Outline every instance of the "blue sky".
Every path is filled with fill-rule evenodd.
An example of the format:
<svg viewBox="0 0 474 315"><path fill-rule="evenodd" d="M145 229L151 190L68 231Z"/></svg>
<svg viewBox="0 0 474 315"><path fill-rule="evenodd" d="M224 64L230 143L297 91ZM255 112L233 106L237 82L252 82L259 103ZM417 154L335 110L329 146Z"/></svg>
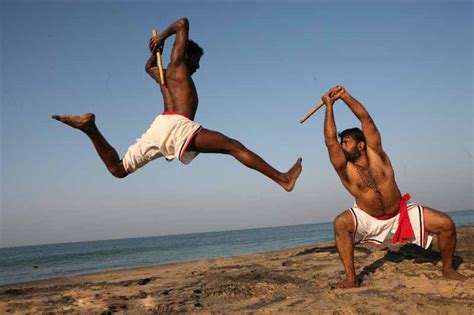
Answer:
<svg viewBox="0 0 474 315"><path fill-rule="evenodd" d="M473 209L473 33L471 1L309 1L19 1L1 0L1 181L0 246L8 246L172 234L322 222L328 222L352 204L352 198L343 188L329 162L322 135L323 111L318 112L302 126L297 122L331 86L341 84L367 107L382 133L384 147L391 158L400 190L411 193L413 201L444 211ZM149 126L163 108L159 90L143 69L149 54L147 46L153 26L161 30L183 15L190 19L190 36L206 50L199 70L193 77L201 100L195 121L239 140L280 170L287 170L300 155L303 159L303 172L293 192L287 193L265 177L240 165L229 156L201 155L187 167L175 161L156 160L123 181L110 176L85 135L49 119L51 114L95 112L100 129L122 157L126 150ZM359 124L343 103L336 103L335 113L339 131ZM168 60L173 37L166 42L164 61Z"/></svg>

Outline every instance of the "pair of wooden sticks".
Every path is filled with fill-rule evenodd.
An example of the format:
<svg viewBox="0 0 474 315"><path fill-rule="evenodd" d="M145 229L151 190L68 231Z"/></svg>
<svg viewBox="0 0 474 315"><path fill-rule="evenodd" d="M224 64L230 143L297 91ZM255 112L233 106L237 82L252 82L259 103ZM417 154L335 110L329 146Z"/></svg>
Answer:
<svg viewBox="0 0 474 315"><path fill-rule="evenodd" d="M156 51L157 64L159 69L159 73L161 84L161 85L165 85L165 81L163 68L162 59L160 51ZM302 124L319 109L325 104L321 100L317 105L312 108L305 116L300 119L300 123ZM158 32L155 28L152 31L153 36L156 37L158 36Z"/></svg>

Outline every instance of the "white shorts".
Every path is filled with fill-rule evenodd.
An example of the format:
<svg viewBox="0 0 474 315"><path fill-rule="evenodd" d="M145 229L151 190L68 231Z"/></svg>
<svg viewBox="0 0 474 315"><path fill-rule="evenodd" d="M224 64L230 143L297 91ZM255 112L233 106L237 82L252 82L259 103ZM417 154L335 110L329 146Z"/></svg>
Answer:
<svg viewBox="0 0 474 315"><path fill-rule="evenodd" d="M353 208L347 209L352 215L355 229L354 240L355 243L371 243L382 244L389 233L394 234L398 227L400 213L388 219L379 219L370 215L355 205ZM415 237L410 243L415 244L425 249L429 248L432 240L432 235L428 235L425 231L424 214L423 206L412 203L407 204L408 210L408 214Z"/></svg>
<svg viewBox="0 0 474 315"><path fill-rule="evenodd" d="M128 173L132 173L153 160L163 156L169 161L176 158L184 164L188 164L200 153L193 151L186 151L187 147L195 135L202 130L202 126L183 115L175 112L164 112L156 117L149 129L132 145L128 149L122 160L123 166Z"/></svg>

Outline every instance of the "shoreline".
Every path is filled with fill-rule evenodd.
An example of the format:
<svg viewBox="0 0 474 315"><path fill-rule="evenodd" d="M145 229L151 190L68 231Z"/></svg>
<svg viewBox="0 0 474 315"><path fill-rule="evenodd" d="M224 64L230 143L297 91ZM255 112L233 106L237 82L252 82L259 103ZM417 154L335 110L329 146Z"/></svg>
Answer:
<svg viewBox="0 0 474 315"><path fill-rule="evenodd" d="M333 242L266 252L254 253L235 256L204 259L90 273L86 274L45 279L0 286L0 313L52 312L93 313L168 313L179 312L202 313L256 312L299 313L391 313L474 313L474 254L472 250L472 241L474 237L474 225L457 226L458 245L455 255L455 265L459 271L472 278L462 282L442 278L440 257L435 240L430 250L424 251L413 245L357 246L354 254L357 273L362 287L351 289L332 289L334 285L345 278L343 268Z"/></svg>
<svg viewBox="0 0 474 315"><path fill-rule="evenodd" d="M121 268L90 272L74 274L27 281L5 284L0 284L0 294L5 288L29 286L34 285L42 285L46 282L53 283L58 281L63 282L70 278L88 277L101 276L102 274L117 273L124 273L128 271L133 271L138 270L145 271L145 269L153 269L150 271L163 267L171 267L175 265L196 263L203 261L211 261L225 259L230 259L240 257L244 258L246 256L259 255L263 255L282 252L282 251L305 250L313 246L297 246L299 247L294 247L269 251L246 253L240 255L228 256L222 256L207 258L187 260L163 263L164 264L154 264ZM334 246L335 242L322 242L320 243L315 243L314 247L322 245L330 245Z"/></svg>

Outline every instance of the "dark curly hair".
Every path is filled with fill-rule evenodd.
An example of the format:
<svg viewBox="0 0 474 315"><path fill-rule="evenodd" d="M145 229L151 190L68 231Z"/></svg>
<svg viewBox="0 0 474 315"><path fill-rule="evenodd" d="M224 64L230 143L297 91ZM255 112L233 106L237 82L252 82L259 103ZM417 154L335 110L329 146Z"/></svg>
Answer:
<svg viewBox="0 0 474 315"><path fill-rule="evenodd" d="M200 56L204 55L204 51L197 43L192 40L188 40L187 51L188 53L193 54L199 54Z"/></svg>
<svg viewBox="0 0 474 315"><path fill-rule="evenodd" d="M354 127L355 128L351 128L344 130L338 134L338 135L341 140L346 137L350 137L357 141L358 142L363 141L364 143L366 142L365 137L361 129Z"/></svg>

